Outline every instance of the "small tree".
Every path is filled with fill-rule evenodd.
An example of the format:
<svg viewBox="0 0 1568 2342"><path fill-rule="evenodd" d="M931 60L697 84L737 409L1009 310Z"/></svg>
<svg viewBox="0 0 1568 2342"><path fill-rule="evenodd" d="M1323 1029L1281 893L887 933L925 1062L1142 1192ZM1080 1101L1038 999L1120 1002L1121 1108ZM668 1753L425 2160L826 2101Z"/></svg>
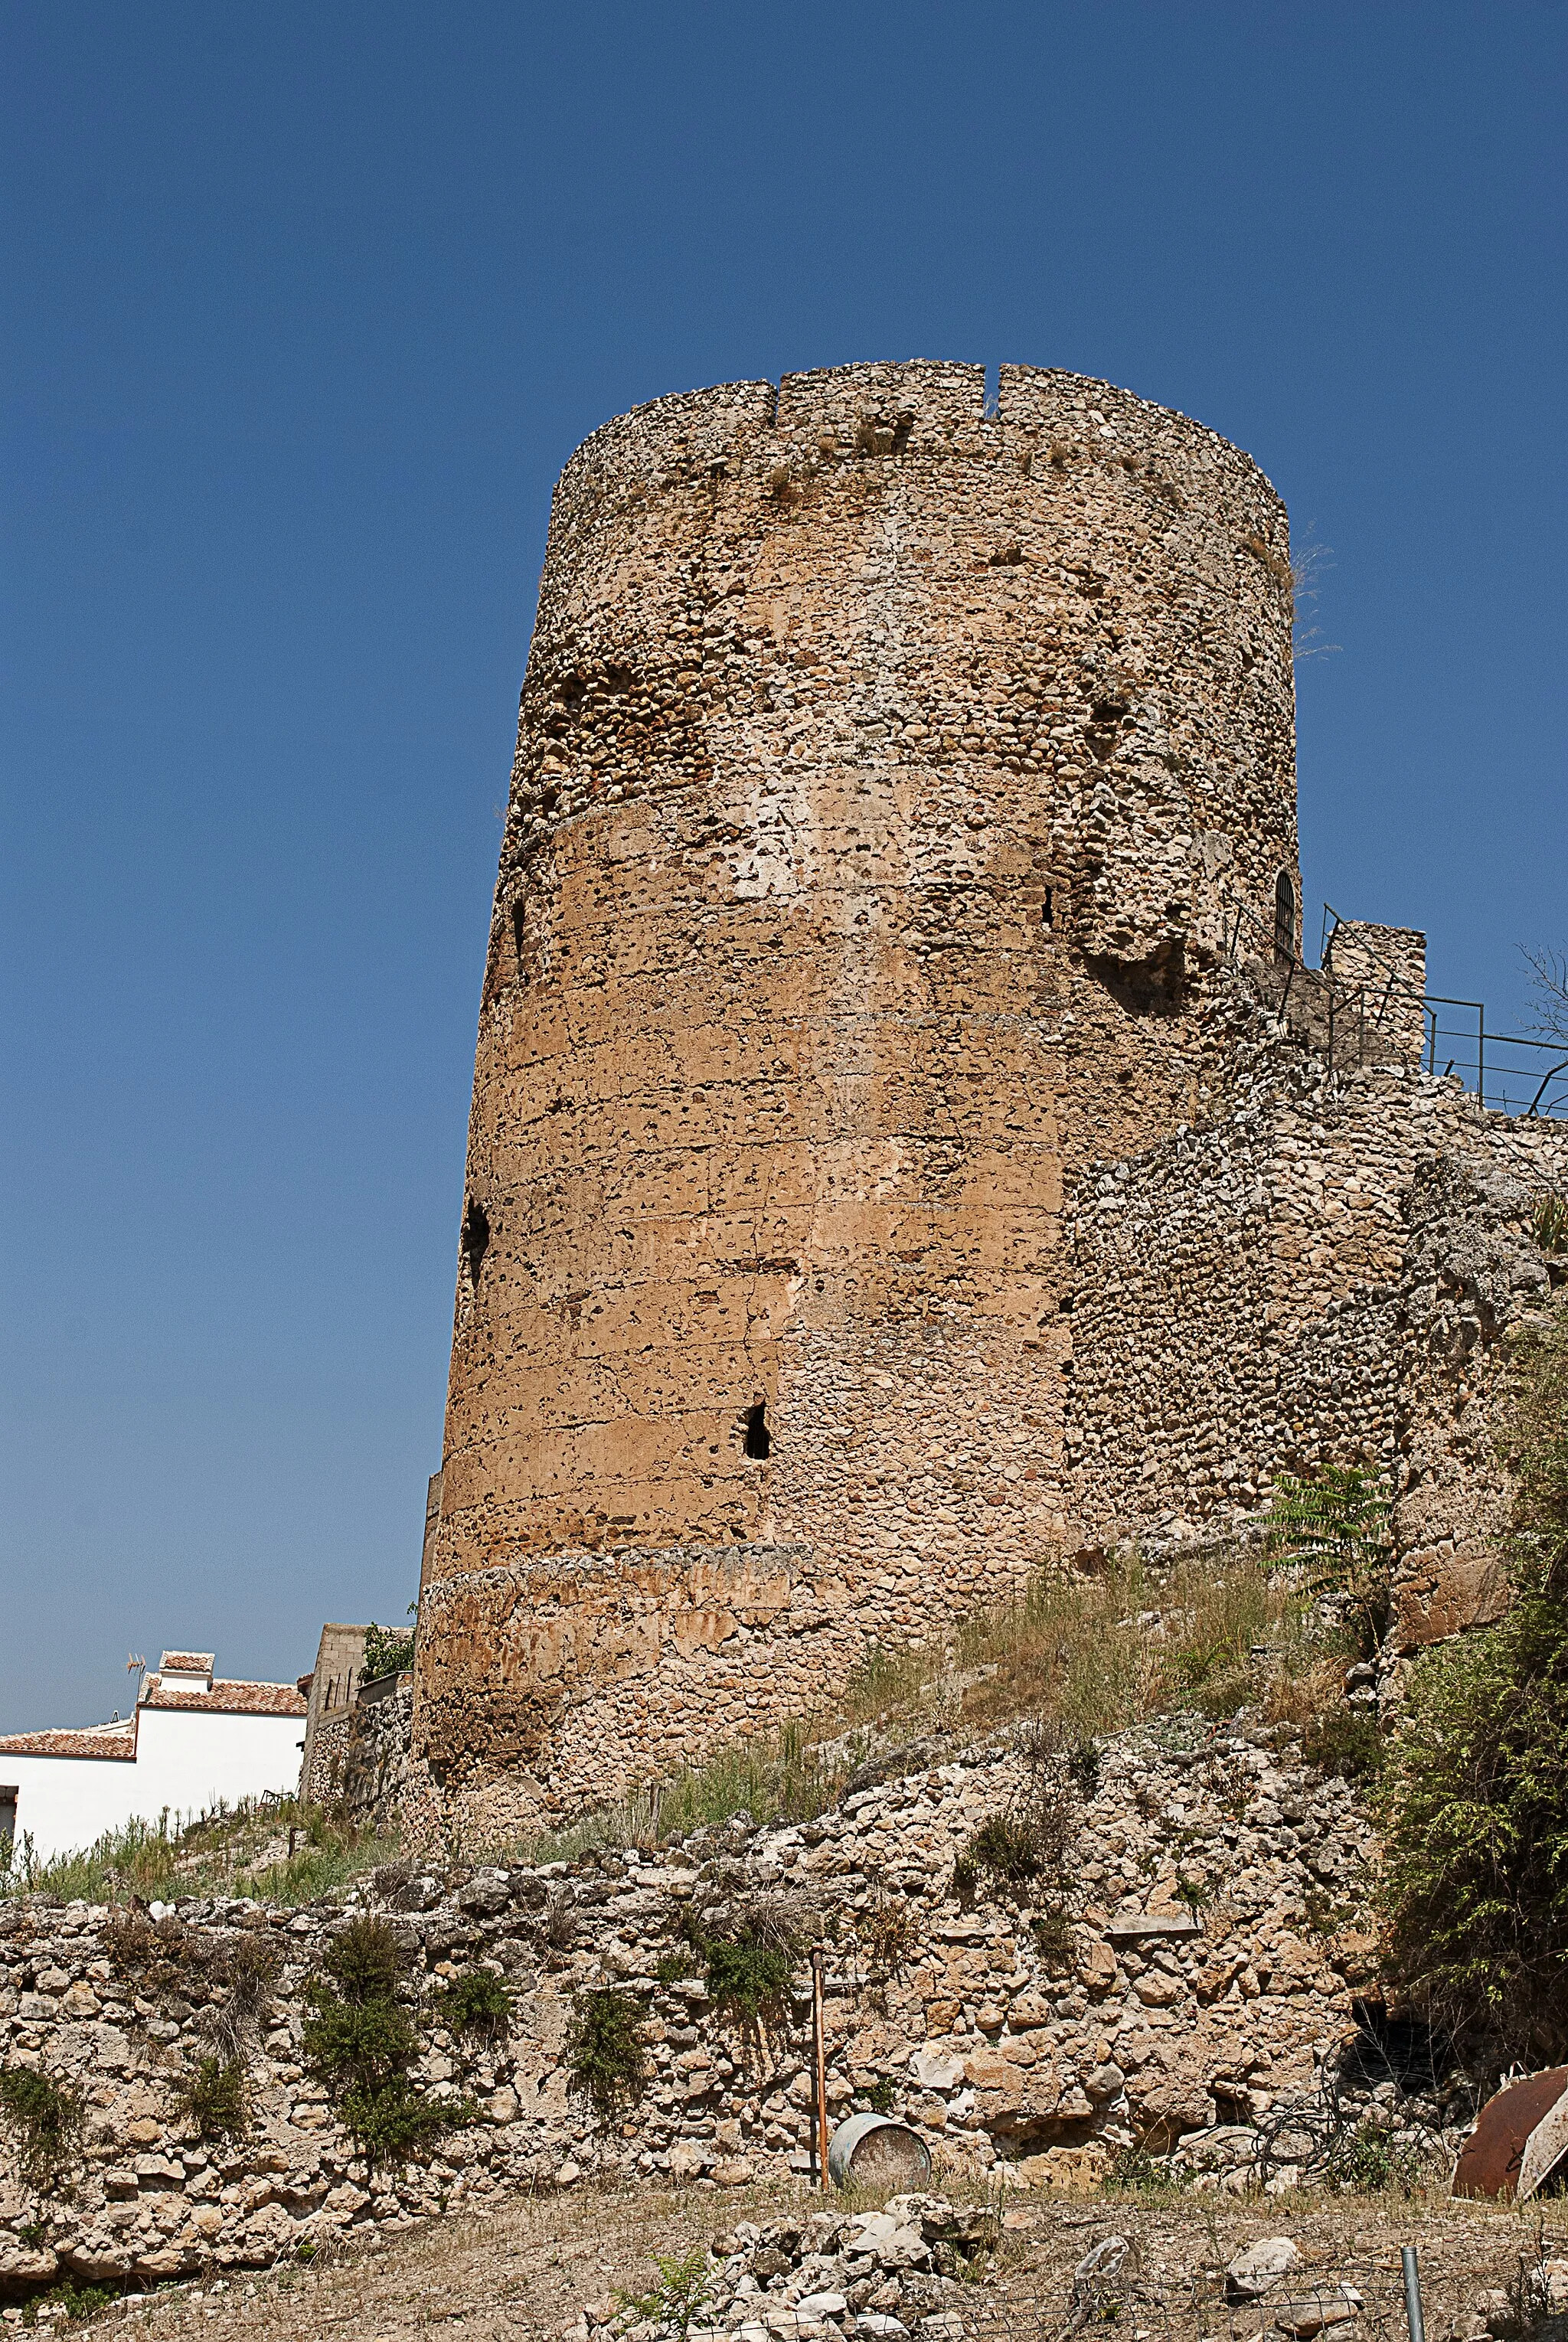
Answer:
<svg viewBox="0 0 1568 2342"><path fill-rule="evenodd" d="M365 1677L372 1678L404 1671L412 1666L415 1641L414 1630L388 1627L373 1622L366 1630L364 1664ZM415 1616L417 1603L410 1603L408 1616Z"/></svg>
<svg viewBox="0 0 1568 2342"><path fill-rule="evenodd" d="M1309 1480L1284 1472L1276 1476L1264 1526L1270 1566L1303 1569L1311 1593L1340 1598L1367 1652L1376 1649L1389 1621L1392 1541L1389 1533L1390 1504L1372 1477L1360 1466L1329 1466Z"/></svg>

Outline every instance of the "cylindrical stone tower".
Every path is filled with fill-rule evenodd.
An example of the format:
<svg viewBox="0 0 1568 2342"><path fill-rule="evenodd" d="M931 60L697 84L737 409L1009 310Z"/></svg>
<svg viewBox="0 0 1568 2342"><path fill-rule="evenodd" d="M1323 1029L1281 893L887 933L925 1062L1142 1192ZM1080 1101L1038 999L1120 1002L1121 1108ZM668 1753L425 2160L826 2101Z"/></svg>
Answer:
<svg viewBox="0 0 1568 2342"><path fill-rule="evenodd" d="M526 683L481 1013L439 1519L422 1597L414 1741L448 1809L485 1827L613 1790L715 1741L814 1706L870 1643L926 1636L1074 1541L1060 1496L1059 1442L1072 1336L1055 1267L1064 1173L1151 1146L1193 1115L1204 1062L1203 982L1238 903L1272 931L1296 870L1289 555L1283 505L1249 458L1203 427L1107 385L1062 373L1004 366L994 413L979 366L919 363L848 367L664 398L595 431L559 482Z"/></svg>

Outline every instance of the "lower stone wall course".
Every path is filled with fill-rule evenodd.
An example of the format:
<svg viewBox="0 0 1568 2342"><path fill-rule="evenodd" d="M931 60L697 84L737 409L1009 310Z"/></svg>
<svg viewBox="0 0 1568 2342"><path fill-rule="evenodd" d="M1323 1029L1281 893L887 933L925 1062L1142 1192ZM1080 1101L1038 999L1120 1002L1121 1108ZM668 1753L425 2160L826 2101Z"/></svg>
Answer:
<svg viewBox="0 0 1568 2342"><path fill-rule="evenodd" d="M155 1987L124 1971L115 1914L28 1897L0 1909L0 2037L5 2064L35 2066L81 2088L87 2113L81 2165L42 2197L22 2180L10 2136L0 2148L0 2283L15 2296L61 2275L128 2284L285 2259L331 2231L393 2226L520 2189L570 2186L594 2170L733 2185L807 2168L812 2137L810 2000L804 1968L781 2017L747 2029L714 2008L694 1955L674 1975L684 1907L778 1897L827 1938L826 2019L830 2117L876 2102L918 2127L942 2164L995 2168L1024 2186L1134 2143L1162 2151L1218 2125L1238 2137L1281 2099L1313 2092L1348 2033L1373 1948L1357 1918L1370 1831L1347 1785L1307 1772L1266 1730L1183 1721L1107 1741L1062 1883L1074 1924L1071 1957L1046 1957L1031 1927L1038 1904L955 1897L953 1862L981 1820L1027 1799L1029 1760L1006 1744L975 1749L861 1791L816 1822L757 1829L744 1817L660 1853L626 1849L575 1863L447 1867L412 1857L384 1867L342 1901L294 1911L211 1900L148 1907L170 1944ZM307 1992L329 1936L356 1909L385 1913L407 1955L406 1995L425 2008L420 2087L474 2100L481 2117L401 2174L368 2170L300 2056ZM255 1934L271 1941L281 1962L272 2000L247 2047L251 2127L235 2139L202 2140L177 2110L177 2077L210 2048L219 1992L211 1956ZM602 2131L570 2091L563 2050L578 1994L621 1984L645 2007L649 2087L624 2122ZM455 2040L434 2023L430 1994L448 1977L484 1965L508 1978L515 1997L510 2036L495 2044ZM890 1907L905 1915L905 1942L892 1970L875 1965Z"/></svg>

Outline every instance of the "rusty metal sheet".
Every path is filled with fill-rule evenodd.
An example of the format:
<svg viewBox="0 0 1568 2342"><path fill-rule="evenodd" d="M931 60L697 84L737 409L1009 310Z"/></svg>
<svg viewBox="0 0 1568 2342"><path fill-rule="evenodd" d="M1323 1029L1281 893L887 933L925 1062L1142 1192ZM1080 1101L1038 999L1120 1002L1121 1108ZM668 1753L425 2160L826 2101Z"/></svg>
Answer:
<svg viewBox="0 0 1568 2342"><path fill-rule="evenodd" d="M1538 2126L1555 2109L1568 2087L1568 2066L1541 2072L1505 2087L1485 2104L1458 2158L1451 2191L1456 2196L1499 2197L1514 2195L1519 2187L1527 2147Z"/></svg>
<svg viewBox="0 0 1568 2342"><path fill-rule="evenodd" d="M1523 2202L1533 2196L1555 2172L1568 2150L1568 2088L1564 2089L1557 2103L1546 2112L1532 2132L1527 2141L1516 2188L1516 2201Z"/></svg>

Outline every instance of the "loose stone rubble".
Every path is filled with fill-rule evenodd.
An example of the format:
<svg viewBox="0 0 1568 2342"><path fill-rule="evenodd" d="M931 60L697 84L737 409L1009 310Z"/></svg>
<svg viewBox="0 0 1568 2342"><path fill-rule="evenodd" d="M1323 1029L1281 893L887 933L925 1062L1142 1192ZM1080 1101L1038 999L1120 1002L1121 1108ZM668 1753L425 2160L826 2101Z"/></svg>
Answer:
<svg viewBox="0 0 1568 2342"><path fill-rule="evenodd" d="M796 2213L761 2226L745 2220L716 2242L692 2342L782 2342L851 2335L894 2342L916 2332L926 2342L960 2342L968 2330L960 2307L974 2274L994 2251L1003 2230L1000 2214L985 2207L958 2207L938 2196L922 2193L894 2196L881 2211ZM588 2342L592 2335L611 2329L632 2342L650 2342L664 2329L655 2316L640 2319L613 2293L589 2303L567 2342Z"/></svg>
<svg viewBox="0 0 1568 2342"><path fill-rule="evenodd" d="M0 2284L16 2292L67 2271L102 2282L272 2262L335 2230L385 2227L523 2187L569 2187L590 2172L733 2187L808 2169L813 2124L809 1991L803 1975L782 2011L750 2029L715 2009L681 1920L694 1903L708 1923L768 1900L824 1939L828 2113L890 2111L921 2133L937 2166L1059 2193L1090 2187L1121 2152L1172 2153L1196 2187L1288 2186L1320 2145L1313 2114L1324 2076L1356 2038L1353 2004L1373 1949L1356 1916L1370 1832L1347 1784L1310 1772L1275 1729L1175 1719L1106 1741L1062 1886L1069 1937L1031 1900L959 1900L954 1861L979 1824L1025 1797L1029 1758L1010 1743L964 1750L861 1788L815 1822L757 1829L744 1817L654 1855L630 1848L576 1862L443 1870L407 1860L385 1867L342 1906L265 1910L245 1901L150 1907L171 1948L156 1991L115 1965L114 1925L104 1908L30 1899L0 1909L0 2032L5 2063L35 2066L82 2087L87 2117L83 2161L66 2187L42 2199L20 2183L8 2137L0 2190ZM411 2007L453 1976L484 1966L507 1978L515 1995L510 2037L494 2044L454 2037L430 2021L415 2082L436 2097L472 2097L480 2114L402 2174L368 2171L300 2055L305 1997L328 1937L356 1908L385 1912L405 1953ZM175 2083L210 2047L223 1997L212 1954L264 1936L282 1961L271 2002L247 2047L251 2128L234 2140L199 2139L176 2110ZM612 1985L646 2009L647 2090L622 2125L603 2132L570 2091L563 2045L581 1995ZM1440 2145L1468 2110L1403 2097L1392 2081L1350 2077L1340 2116ZM1300 2107L1299 2143L1281 2117Z"/></svg>

